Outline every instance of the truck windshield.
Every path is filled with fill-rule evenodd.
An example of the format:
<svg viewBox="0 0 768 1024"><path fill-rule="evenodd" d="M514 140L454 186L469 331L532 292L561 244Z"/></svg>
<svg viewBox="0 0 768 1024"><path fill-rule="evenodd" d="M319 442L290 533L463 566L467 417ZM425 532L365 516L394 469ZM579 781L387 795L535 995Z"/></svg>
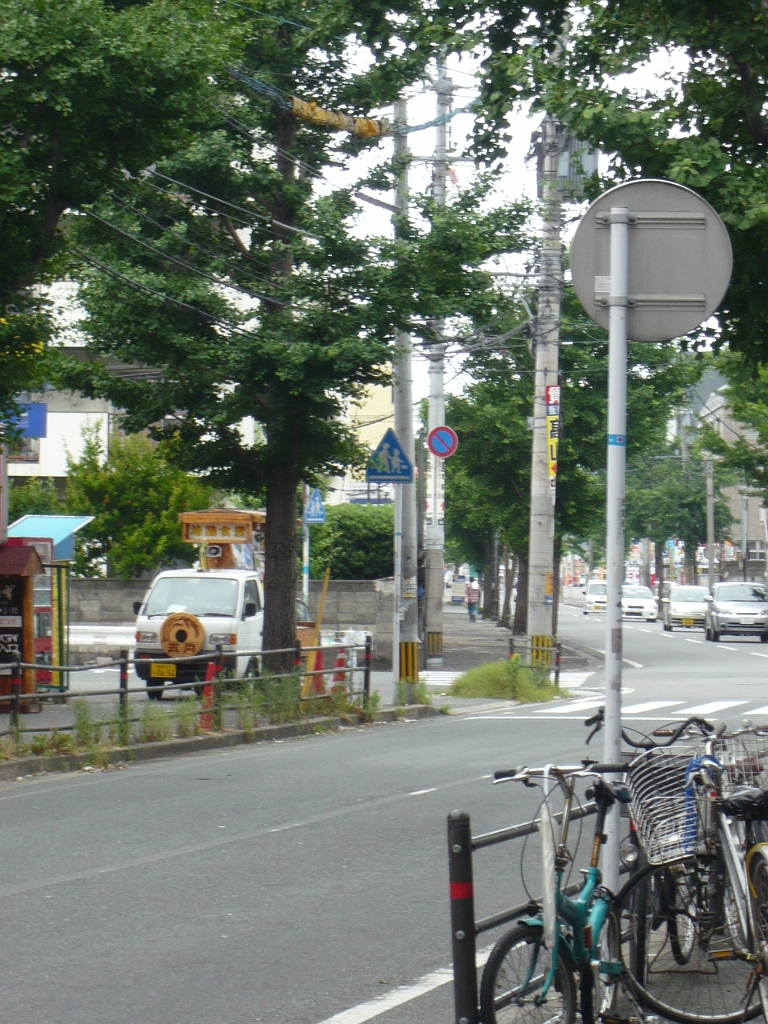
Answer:
<svg viewBox="0 0 768 1024"><path fill-rule="evenodd" d="M177 612L185 612L200 616L224 616L233 617L236 612L238 585L236 580L224 578L197 577L165 577L158 580L152 589L144 611L145 616L166 615Z"/></svg>
<svg viewBox="0 0 768 1024"><path fill-rule="evenodd" d="M607 583L592 583L588 585L588 594L591 596L607 595Z"/></svg>

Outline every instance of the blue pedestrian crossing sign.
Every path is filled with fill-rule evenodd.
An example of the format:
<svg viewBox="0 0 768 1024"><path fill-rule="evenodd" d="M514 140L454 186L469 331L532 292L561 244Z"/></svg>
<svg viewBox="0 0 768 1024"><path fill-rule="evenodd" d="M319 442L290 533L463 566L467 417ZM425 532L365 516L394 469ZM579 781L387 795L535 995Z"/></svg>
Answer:
<svg viewBox="0 0 768 1024"><path fill-rule="evenodd" d="M306 506L304 518L305 523L310 524L324 524L326 521L326 514L324 505L319 491L316 487L312 492Z"/></svg>
<svg viewBox="0 0 768 1024"><path fill-rule="evenodd" d="M371 483L398 483L405 484L413 482L413 466L404 451L393 429L389 428L386 432L380 443L372 454L366 470L366 480Z"/></svg>

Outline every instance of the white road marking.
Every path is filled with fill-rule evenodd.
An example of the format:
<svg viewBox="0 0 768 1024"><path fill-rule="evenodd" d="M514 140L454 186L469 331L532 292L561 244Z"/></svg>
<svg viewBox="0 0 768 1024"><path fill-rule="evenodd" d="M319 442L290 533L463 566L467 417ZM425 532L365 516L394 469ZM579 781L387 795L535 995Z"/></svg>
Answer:
<svg viewBox="0 0 768 1024"><path fill-rule="evenodd" d="M715 701L708 703L675 711L673 714L678 715L684 715L687 717L694 715L706 715L715 713L725 709L750 703L746 700L739 700L737 701Z"/></svg>
<svg viewBox="0 0 768 1024"><path fill-rule="evenodd" d="M757 714L768 714L768 705L757 709L750 710L749 715Z"/></svg>
<svg viewBox="0 0 768 1024"><path fill-rule="evenodd" d="M751 652L753 656L757 656L763 658L768 658L768 654L765 654L757 652Z"/></svg>
<svg viewBox="0 0 768 1024"><path fill-rule="evenodd" d="M411 985L399 986L390 992L344 1011L324 1020L319 1024L362 1024L434 990L450 982L453 977L453 968L442 968L423 976ZM476 960L478 968L484 966L489 956L492 946L477 953Z"/></svg>
<svg viewBox="0 0 768 1024"><path fill-rule="evenodd" d="M622 707L622 714L631 714L651 711L686 703L683 701L673 700L671 701L651 701L626 707Z"/></svg>
<svg viewBox="0 0 768 1024"><path fill-rule="evenodd" d="M436 791L437 787L428 788L415 791L411 791L408 795L413 796L428 794Z"/></svg>
<svg viewBox="0 0 768 1024"><path fill-rule="evenodd" d="M641 631L645 633L654 634L657 632L654 630L640 628L640 632Z"/></svg>
<svg viewBox="0 0 768 1024"><path fill-rule="evenodd" d="M705 643L705 641L693 639L691 638L686 637L684 638L685 642L689 642L697 644L701 644Z"/></svg>
<svg viewBox="0 0 768 1024"><path fill-rule="evenodd" d="M588 701L581 701L577 703L563 706L559 704L553 705L548 705L535 713L540 715L543 714L570 714L600 706L605 703L605 697L596 699L592 699Z"/></svg>
<svg viewBox="0 0 768 1024"><path fill-rule="evenodd" d="M676 638L673 633L665 632L663 632L659 635L665 638L671 639L675 639Z"/></svg>
<svg viewBox="0 0 768 1024"><path fill-rule="evenodd" d="M718 649L723 650L736 651L739 649L732 647L726 646L722 644L718 644Z"/></svg>
<svg viewBox="0 0 768 1024"><path fill-rule="evenodd" d="M645 667L641 664L626 658L623 658L623 663L628 665L631 667L639 669Z"/></svg>

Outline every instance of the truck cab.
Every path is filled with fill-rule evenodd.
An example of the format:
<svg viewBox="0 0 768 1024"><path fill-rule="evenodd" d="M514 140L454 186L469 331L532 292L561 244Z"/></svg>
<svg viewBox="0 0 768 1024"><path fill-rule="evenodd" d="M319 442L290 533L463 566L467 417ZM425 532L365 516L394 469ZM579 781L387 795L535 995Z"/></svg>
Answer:
<svg viewBox="0 0 768 1024"><path fill-rule="evenodd" d="M218 569L203 571L192 569L162 571L153 581L142 602L133 605L137 615L135 641L136 673L151 687L163 685L164 681L179 683L197 683L204 679L208 664L214 656L218 645L222 646L225 668L240 678L255 669L253 652L261 651L263 624L263 598L261 582L256 570L238 569ZM185 613L198 619L204 632L204 639L195 661L172 665L160 642L160 631L165 618L175 613ZM156 690L149 695L158 699L162 694L162 690Z"/></svg>

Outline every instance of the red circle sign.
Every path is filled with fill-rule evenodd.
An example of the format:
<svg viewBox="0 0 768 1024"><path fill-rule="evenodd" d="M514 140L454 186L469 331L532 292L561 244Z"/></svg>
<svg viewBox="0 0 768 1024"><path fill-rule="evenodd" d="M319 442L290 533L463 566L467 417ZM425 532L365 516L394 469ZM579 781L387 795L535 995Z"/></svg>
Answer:
<svg viewBox="0 0 768 1024"><path fill-rule="evenodd" d="M437 457L444 459L450 457L456 452L458 445L458 438L454 430L447 426L439 426L430 431L427 440L428 447L431 453Z"/></svg>

